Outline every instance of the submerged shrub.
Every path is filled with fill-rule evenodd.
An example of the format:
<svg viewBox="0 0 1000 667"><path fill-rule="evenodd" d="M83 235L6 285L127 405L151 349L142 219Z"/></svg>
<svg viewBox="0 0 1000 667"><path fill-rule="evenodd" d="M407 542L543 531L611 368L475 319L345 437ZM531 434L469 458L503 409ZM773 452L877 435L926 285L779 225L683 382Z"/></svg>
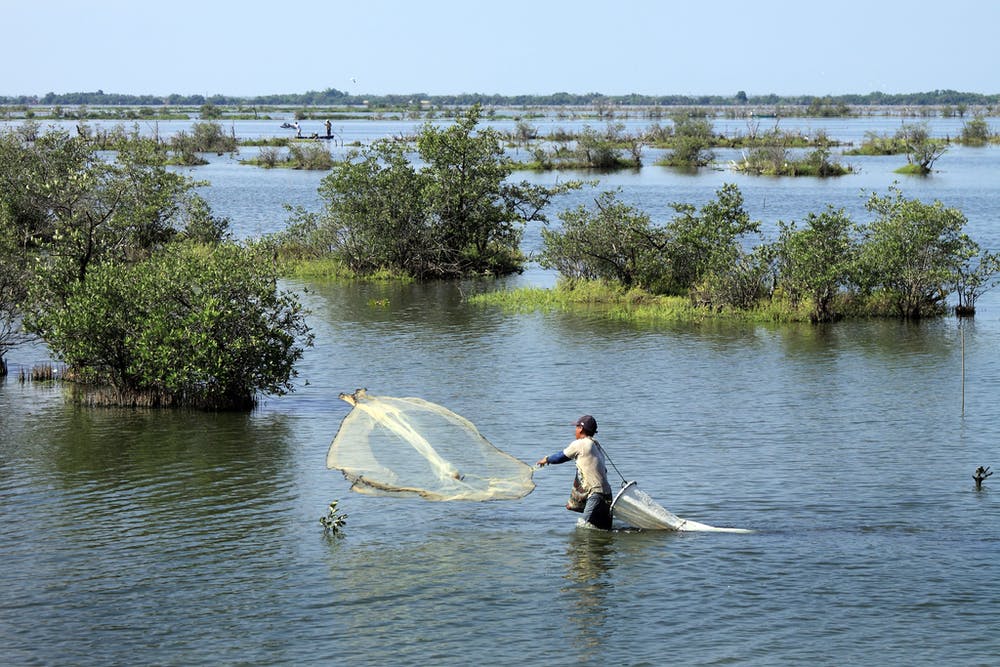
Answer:
<svg viewBox="0 0 1000 667"><path fill-rule="evenodd" d="M231 244L210 247L175 244L145 261L128 265L109 261L92 270L85 281L72 285L63 308L42 314L31 324L44 335L55 356L67 364L69 377L95 388L81 393L81 401L154 406L186 406L210 409L244 409L254 406L258 393L283 394L290 390L294 364L311 341L302 308L292 294L278 292L273 267L253 251Z"/></svg>

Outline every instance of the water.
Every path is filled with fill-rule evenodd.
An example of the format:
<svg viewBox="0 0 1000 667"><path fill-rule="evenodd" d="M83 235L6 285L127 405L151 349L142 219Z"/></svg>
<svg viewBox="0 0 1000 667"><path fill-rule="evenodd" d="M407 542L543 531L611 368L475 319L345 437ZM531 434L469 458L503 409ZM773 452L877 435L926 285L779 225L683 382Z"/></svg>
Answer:
<svg viewBox="0 0 1000 667"><path fill-rule="evenodd" d="M508 314L464 302L474 290L552 282L552 275L533 266L525 275L491 284L327 285L288 282L311 310L317 345L303 359L296 393L267 399L250 415L83 409L68 406L57 386L0 382L0 587L0 639L6 664L386 664L693 665L992 664L1000 644L991 629L1000 610L997 477L977 492L971 477L977 465L1000 465L1000 297L987 293L974 322L848 322L832 326L690 325L652 326L611 323L579 314ZM618 471L676 514L714 525L753 528L754 534L599 533L575 528L576 515L563 510L573 473L568 464L536 472L537 490L519 502L443 503L354 495L341 475L324 467L326 450L348 408L336 395L362 386L377 394L421 396L469 417L496 446L529 463L566 445L578 414L592 412ZM752 215L769 226L833 204L861 212L860 188L883 190L896 178L884 159L867 162L863 174L834 181L738 178L724 171L682 176L653 166L602 181L652 209L668 201L705 201L723 181L739 182ZM314 207L319 175L250 169L223 157L192 173L214 183L205 193L244 236L280 227L284 202ZM972 236L997 249L997 148L950 150L932 178L903 180L903 193L962 207ZM349 518L342 538L326 537L318 521L334 498ZM9 357L14 370L45 358L44 350L24 348ZM535 225L524 238L528 249L538 245Z"/></svg>

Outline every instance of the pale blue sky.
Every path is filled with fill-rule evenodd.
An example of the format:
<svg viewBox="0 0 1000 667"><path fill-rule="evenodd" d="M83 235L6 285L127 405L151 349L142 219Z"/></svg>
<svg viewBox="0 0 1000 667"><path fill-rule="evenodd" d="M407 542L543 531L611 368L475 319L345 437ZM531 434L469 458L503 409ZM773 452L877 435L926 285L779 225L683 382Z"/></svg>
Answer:
<svg viewBox="0 0 1000 667"><path fill-rule="evenodd" d="M872 92L901 93L945 89L992 94L1000 92L1000 56L995 33L1000 21L1000 3L990 0L833 0L821 3L798 0L737 1L597 0L384 0L268 2L257 0L170 0L162 3L131 0L0 0L4 36L0 43L0 95L91 92L165 95L169 93L243 96L336 88L353 94L418 93L548 94L553 92L662 95L735 94L817 95Z"/></svg>

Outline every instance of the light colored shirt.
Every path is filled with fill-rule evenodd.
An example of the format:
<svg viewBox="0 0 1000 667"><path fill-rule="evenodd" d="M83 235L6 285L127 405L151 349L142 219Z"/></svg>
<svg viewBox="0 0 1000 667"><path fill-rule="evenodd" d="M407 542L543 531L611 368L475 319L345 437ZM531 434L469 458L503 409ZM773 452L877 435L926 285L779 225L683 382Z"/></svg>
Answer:
<svg viewBox="0 0 1000 667"><path fill-rule="evenodd" d="M597 440L591 437L585 437L573 441L563 452L565 456L575 461L583 490L589 494L596 493L611 494L611 489L607 476L605 458Z"/></svg>

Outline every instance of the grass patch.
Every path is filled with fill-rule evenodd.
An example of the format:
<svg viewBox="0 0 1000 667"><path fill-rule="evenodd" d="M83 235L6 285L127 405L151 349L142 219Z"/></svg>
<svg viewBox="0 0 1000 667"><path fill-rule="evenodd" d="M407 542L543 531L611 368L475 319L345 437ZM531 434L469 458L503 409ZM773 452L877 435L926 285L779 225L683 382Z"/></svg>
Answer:
<svg viewBox="0 0 1000 667"><path fill-rule="evenodd" d="M413 277L393 273L384 269L368 274L362 275L347 267L338 259L331 257L314 258L284 259L281 263L280 272L284 277L321 281L349 281L413 283Z"/></svg>
<svg viewBox="0 0 1000 667"><path fill-rule="evenodd" d="M286 137L261 137L257 138L244 138L238 140L238 146L255 147L262 147L266 146L275 147L286 147L291 143L291 139Z"/></svg>
<svg viewBox="0 0 1000 667"><path fill-rule="evenodd" d="M282 156L278 145L268 145L262 146L256 158L241 160L241 164L261 167L266 169L275 168L284 168L300 170L310 170L327 171L333 168L334 162L331 154L327 148L316 141L309 144L288 144L288 152Z"/></svg>
<svg viewBox="0 0 1000 667"><path fill-rule="evenodd" d="M545 312L581 312L620 321L651 323L661 322L684 323L697 323L709 321L754 322L809 322L808 312L800 308L794 308L787 302L771 300L747 311L733 308L717 309L694 305L688 297L654 295L642 290L624 290L613 285L596 281L570 282L566 281L553 289L537 288L523 288L482 293L469 297L469 303L484 306L496 306L513 313Z"/></svg>
<svg viewBox="0 0 1000 667"><path fill-rule="evenodd" d="M909 175L926 175L930 173L930 169L925 168L918 164L914 163L908 163L894 170L894 173Z"/></svg>

